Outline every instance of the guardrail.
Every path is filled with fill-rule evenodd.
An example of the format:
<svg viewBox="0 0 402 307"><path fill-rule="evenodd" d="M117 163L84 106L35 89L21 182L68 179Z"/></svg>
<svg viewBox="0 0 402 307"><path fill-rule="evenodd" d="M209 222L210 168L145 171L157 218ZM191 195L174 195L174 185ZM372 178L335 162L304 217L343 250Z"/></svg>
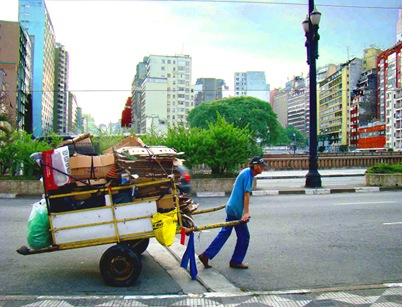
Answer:
<svg viewBox="0 0 402 307"><path fill-rule="evenodd" d="M373 166L379 163L396 164L402 162L402 153L398 152L388 152L386 153L367 153L343 154L339 153L335 154L322 154L318 155L318 169L344 168L361 168ZM297 155L285 154L278 155L272 154L265 154L264 159L268 165L267 170L305 170L309 169L309 156L304 154L295 154Z"/></svg>

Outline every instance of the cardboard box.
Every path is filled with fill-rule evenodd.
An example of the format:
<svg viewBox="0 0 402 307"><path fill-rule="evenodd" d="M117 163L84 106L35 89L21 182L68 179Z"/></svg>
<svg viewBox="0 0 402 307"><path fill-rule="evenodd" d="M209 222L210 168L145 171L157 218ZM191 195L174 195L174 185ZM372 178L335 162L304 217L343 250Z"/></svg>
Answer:
<svg viewBox="0 0 402 307"><path fill-rule="evenodd" d="M70 157L70 164L71 174L73 178L82 180L93 179L99 179L106 178L108 173L110 172L115 163L114 154L106 154L104 155L96 156L78 155Z"/></svg>
<svg viewBox="0 0 402 307"><path fill-rule="evenodd" d="M139 138L134 135L131 135L113 146L103 151L104 155L105 154L113 153L113 149L115 150L123 147L132 146L141 146L141 147L145 146L144 142Z"/></svg>
<svg viewBox="0 0 402 307"><path fill-rule="evenodd" d="M176 206L173 200L173 196L172 194L168 194L164 196L159 200L157 200L157 208L160 209L168 209L175 208Z"/></svg>

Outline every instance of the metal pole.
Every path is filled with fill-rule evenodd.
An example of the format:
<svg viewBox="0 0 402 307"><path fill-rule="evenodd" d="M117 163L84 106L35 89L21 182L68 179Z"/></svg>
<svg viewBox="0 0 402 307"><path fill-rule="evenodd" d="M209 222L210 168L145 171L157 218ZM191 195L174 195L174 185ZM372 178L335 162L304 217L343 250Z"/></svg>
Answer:
<svg viewBox="0 0 402 307"><path fill-rule="evenodd" d="M317 142L317 96L316 73L316 59L318 56L318 26L313 26L309 17L309 32L307 33L309 72L310 79L309 90L310 124L310 133L309 156L309 171L306 176L305 187L313 187L311 188L321 187L321 177L318 171ZM309 0L309 16L314 9L314 0Z"/></svg>

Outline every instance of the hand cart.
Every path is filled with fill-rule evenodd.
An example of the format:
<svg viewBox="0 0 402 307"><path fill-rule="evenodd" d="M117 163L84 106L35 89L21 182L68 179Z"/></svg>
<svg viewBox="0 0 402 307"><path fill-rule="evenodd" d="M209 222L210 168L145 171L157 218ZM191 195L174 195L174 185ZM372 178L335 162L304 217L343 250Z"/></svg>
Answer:
<svg viewBox="0 0 402 307"><path fill-rule="evenodd" d="M104 252L100 260L100 272L106 284L113 286L129 286L134 284L140 275L142 266L140 255L147 249L150 238L154 237L153 226L151 220L152 216L157 212L162 200L161 196L155 196L144 198L133 198L130 202L116 203L113 199L114 193L124 190L161 184L167 184L171 186L170 201L177 210L178 221L176 234L181 233L183 227L186 233L227 226L233 226L238 224L242 221L236 221L195 227L184 227L177 196L178 192L173 178L165 179L121 186L96 188L83 191L71 192L63 194L48 193L45 188L45 196L48 210L48 214L52 244L47 248L33 249L23 246L16 251L23 255L28 255L108 244L115 244ZM95 194L107 198L104 206L60 212L55 212L51 205L53 201L67 197L81 197ZM193 214L200 214L222 209L226 206L221 206L216 208L194 211Z"/></svg>

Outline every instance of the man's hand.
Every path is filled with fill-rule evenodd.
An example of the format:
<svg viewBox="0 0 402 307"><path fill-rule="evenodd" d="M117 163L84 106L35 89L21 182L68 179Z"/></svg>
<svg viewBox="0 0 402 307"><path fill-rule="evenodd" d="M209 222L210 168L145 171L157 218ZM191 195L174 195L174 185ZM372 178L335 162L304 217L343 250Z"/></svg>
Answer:
<svg viewBox="0 0 402 307"><path fill-rule="evenodd" d="M249 213L244 213L241 219L243 222L248 222L250 218L250 217Z"/></svg>

